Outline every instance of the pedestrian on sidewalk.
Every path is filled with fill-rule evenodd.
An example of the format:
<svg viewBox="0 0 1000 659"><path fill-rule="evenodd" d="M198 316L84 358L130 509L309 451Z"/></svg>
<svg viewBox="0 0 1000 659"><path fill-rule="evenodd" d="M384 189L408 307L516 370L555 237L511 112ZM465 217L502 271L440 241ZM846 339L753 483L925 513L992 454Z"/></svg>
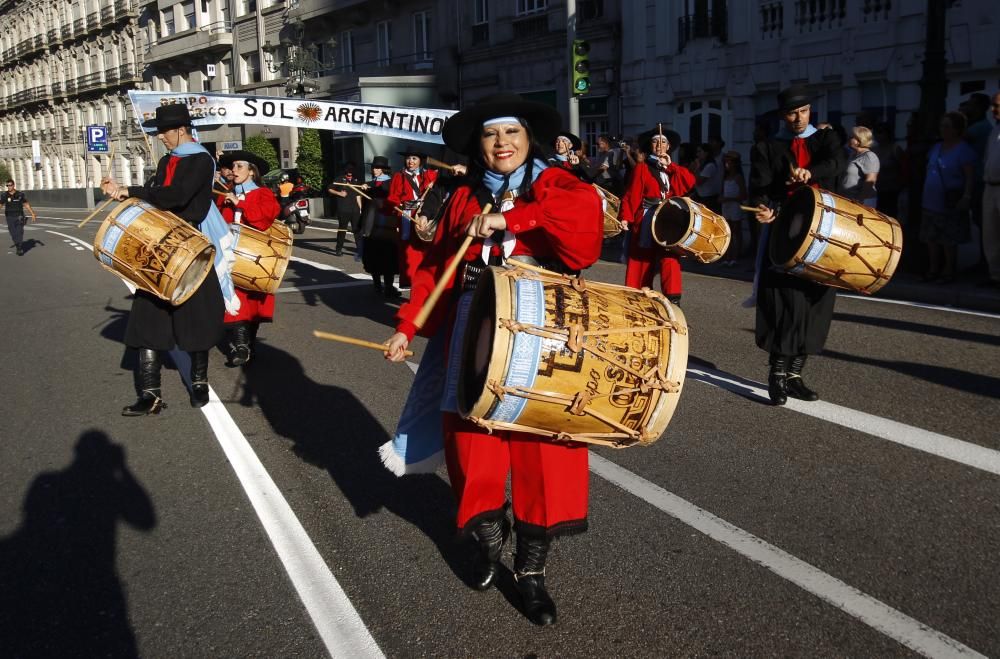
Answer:
<svg viewBox="0 0 1000 659"><path fill-rule="evenodd" d="M871 148L872 144L872 131L863 126L857 126L852 129L849 145L852 154L845 170L840 179L840 190L842 195L874 209L877 204L876 185L880 169L880 162L878 157Z"/></svg>
<svg viewBox="0 0 1000 659"><path fill-rule="evenodd" d="M23 255L23 238L25 219L25 208L32 216L31 222L37 221L37 215L30 205L24 192L16 189L15 182L9 178L6 182L6 192L0 197L0 201L4 206L8 230L13 241L18 256Z"/></svg>
<svg viewBox="0 0 1000 659"><path fill-rule="evenodd" d="M333 181L342 185L330 184L327 189L328 193L337 198L336 203L336 210L338 221L338 232L336 240L335 256L342 256L347 232L349 229L354 237L356 247L358 243L357 238L360 228L361 206L361 197L357 189L350 186L360 186L361 182L355 173L355 162L349 162L345 165L344 172Z"/></svg>

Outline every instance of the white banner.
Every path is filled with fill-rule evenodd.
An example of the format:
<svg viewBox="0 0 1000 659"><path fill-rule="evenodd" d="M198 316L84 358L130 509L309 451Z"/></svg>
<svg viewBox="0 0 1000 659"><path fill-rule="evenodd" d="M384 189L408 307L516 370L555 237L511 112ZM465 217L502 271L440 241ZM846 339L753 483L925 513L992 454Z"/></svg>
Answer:
<svg viewBox="0 0 1000 659"><path fill-rule="evenodd" d="M455 110L444 110L375 105L307 99L225 94L179 94L170 92L134 91L128 93L139 121L154 118L157 106L178 103L187 104L195 127L224 124L251 124L294 127L376 134L410 140L443 144L441 133L444 122Z"/></svg>

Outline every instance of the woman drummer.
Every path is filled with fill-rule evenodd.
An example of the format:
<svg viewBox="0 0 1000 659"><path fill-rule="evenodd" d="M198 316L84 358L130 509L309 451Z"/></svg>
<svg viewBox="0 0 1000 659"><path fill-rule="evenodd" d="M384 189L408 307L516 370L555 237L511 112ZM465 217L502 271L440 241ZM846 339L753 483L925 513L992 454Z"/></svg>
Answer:
<svg viewBox="0 0 1000 659"><path fill-rule="evenodd" d="M280 213L280 207L271 190L257 185L259 178L268 172L269 166L265 160L247 150L224 153L219 160L219 169L231 169L233 189L224 196L219 195L221 212L227 224L240 223L261 231L268 230ZM236 288L236 293L240 300L240 310L236 316L225 315L226 328L233 348L229 356L228 366L235 367L242 366L250 360L260 323L273 321L275 300L274 295Z"/></svg>
<svg viewBox="0 0 1000 659"><path fill-rule="evenodd" d="M576 152L583 147L579 137L567 131L561 131L553 143L554 153L547 161L550 166L563 168L569 171L582 180L590 182L590 177Z"/></svg>
<svg viewBox="0 0 1000 659"><path fill-rule="evenodd" d="M456 309L466 304L477 279L487 266L522 260L564 272L580 271L596 261L601 251L603 219L600 200L594 188L561 168L545 166L537 140L550 143L557 133L561 118L553 108L510 94L498 94L452 116L442 130L446 146L470 158L468 181L452 193L436 236L414 276L410 301L399 309L397 331L387 342L386 358L402 362L405 349L418 330L413 322L442 272L467 234L479 238L464 256L458 273L424 331L429 335L439 331L461 333L461 327L453 327ZM544 570L551 539L558 535L584 531L587 526L588 486L588 451L582 444L549 441L527 433L496 430L491 433L459 417L451 401L442 401L446 462L458 507L456 524L461 535L471 535L479 545L474 568L474 588L488 590L497 575L502 547L511 527L507 517L506 481L509 475L517 544L513 571L528 619L539 625L553 624L556 619L555 605L545 589ZM454 350L449 361L449 371L462 351ZM482 214L484 205L491 204L496 211Z"/></svg>
<svg viewBox="0 0 1000 659"><path fill-rule="evenodd" d="M694 187L695 177L688 169L673 162L669 154L671 145L666 134L655 128L639 136L640 149L647 154L645 161L637 165L630 179L628 187L622 199L619 220L631 229L626 272L626 285L635 288L651 287L658 268L662 293L673 303L680 303L682 292L681 269L678 257L656 243L652 235L652 221L655 210L664 199L685 195Z"/></svg>

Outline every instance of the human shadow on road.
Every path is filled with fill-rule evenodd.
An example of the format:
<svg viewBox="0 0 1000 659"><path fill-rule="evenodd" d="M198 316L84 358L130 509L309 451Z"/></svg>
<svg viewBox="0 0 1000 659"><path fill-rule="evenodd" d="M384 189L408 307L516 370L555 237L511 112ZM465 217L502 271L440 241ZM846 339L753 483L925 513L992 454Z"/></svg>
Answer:
<svg viewBox="0 0 1000 659"><path fill-rule="evenodd" d="M45 243L43 241L31 238L29 238L22 241L21 246L23 254L27 255L26 254L37 246L45 246Z"/></svg>
<svg viewBox="0 0 1000 659"><path fill-rule="evenodd" d="M827 358L873 366L889 370L968 393L981 395L993 398L1000 398L1000 378L948 367L895 360L887 360L863 357L824 348L822 356Z"/></svg>
<svg viewBox="0 0 1000 659"><path fill-rule="evenodd" d="M919 334L954 339L961 341L977 343L993 346L1000 346L1000 335L995 335L916 322L885 318L871 317L849 313L837 312L833 315L835 320L861 324L893 330L907 331Z"/></svg>
<svg viewBox="0 0 1000 659"><path fill-rule="evenodd" d="M377 449L391 438L381 424L351 392L340 387L317 383L306 375L299 361L288 353L267 344L257 344L254 359L243 370L244 379L239 403L246 406L257 405L276 434L292 442L292 451L306 462L326 470L352 506L357 517L364 519L384 509L410 523L427 535L455 574L461 579L469 572L470 554L457 541L453 522L455 506L451 490L441 478L433 474L396 477L383 466Z"/></svg>
<svg viewBox="0 0 1000 659"><path fill-rule="evenodd" d="M389 304L383 296L375 292L370 278L366 275L365 279L355 279L342 272L322 270L309 265L292 261L289 265L286 274L286 280L289 273L294 274L294 281L283 285L304 287L326 284L355 284L339 288L330 288L299 291L304 303L309 306L325 306L344 316L361 317L369 319L389 327L395 327L395 314L397 307ZM295 303L294 299L289 299L286 293L278 302L279 306Z"/></svg>
<svg viewBox="0 0 1000 659"><path fill-rule="evenodd" d="M5 657L138 656L135 638L129 622L126 597L115 567L117 526L120 521L147 532L157 525L151 498L128 470L123 449L101 431L89 430L76 443L74 461L64 470L42 473L31 484L23 505L24 516L21 526L11 535L0 540L0 647Z"/></svg>
<svg viewBox="0 0 1000 659"><path fill-rule="evenodd" d="M116 343L123 344L130 311L128 308L120 308L113 306L110 298L103 309L109 314L109 319L94 327L101 327L101 336ZM141 391L142 387L139 381L138 364L138 351L123 345L122 357L119 365L120 369L130 371L133 375L135 390L137 394ZM162 366L164 370L177 370L168 352L160 352ZM132 295L126 299L131 300Z"/></svg>

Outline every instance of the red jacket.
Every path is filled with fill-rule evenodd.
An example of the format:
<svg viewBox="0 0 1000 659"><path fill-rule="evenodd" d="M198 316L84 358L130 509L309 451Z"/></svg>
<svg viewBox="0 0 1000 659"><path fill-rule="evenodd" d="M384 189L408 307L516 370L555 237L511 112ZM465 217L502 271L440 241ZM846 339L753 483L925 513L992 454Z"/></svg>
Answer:
<svg viewBox="0 0 1000 659"><path fill-rule="evenodd" d="M662 199L686 195L695 185L695 175L684 167L675 163L668 165L666 169L670 189L666 194L662 194L659 183L647 162L636 167L629 181L628 187L621 201L619 221L627 225L633 223L637 225L641 222L644 211L642 204L644 198L655 198Z"/></svg>
<svg viewBox="0 0 1000 659"><path fill-rule="evenodd" d="M241 223L262 231L267 230L279 215L280 207L273 193L267 188L259 187L246 194L245 199L241 200L235 208L228 204L221 204L220 209L224 219L228 223L234 223L237 209L241 211ZM220 195L217 199L223 199Z"/></svg>
<svg viewBox="0 0 1000 659"><path fill-rule="evenodd" d="M410 175L402 171L394 173L391 178L389 196L387 200L394 215L400 216L401 212L394 210L406 201L415 200L426 191L430 183L437 181L438 171L425 169L418 175L419 187L419 192L415 193L408 180Z"/></svg>
<svg viewBox="0 0 1000 659"><path fill-rule="evenodd" d="M503 213L509 231L515 235L516 241L511 256L529 255L540 261L558 260L571 270L581 270L591 265L599 258L603 240L603 213L601 199L592 185L581 181L564 169L552 167L542 170L526 197L517 198L513 209ZM418 330L413 322L447 265L465 238L467 228L473 216L482 211L471 187L463 186L454 191L433 242L429 245L421 263L414 273L409 301L399 309L397 329L411 340ZM432 334L446 314L446 305L439 304L422 334ZM474 241L463 257L465 261L481 261L483 241ZM452 300L453 279L439 300Z"/></svg>

